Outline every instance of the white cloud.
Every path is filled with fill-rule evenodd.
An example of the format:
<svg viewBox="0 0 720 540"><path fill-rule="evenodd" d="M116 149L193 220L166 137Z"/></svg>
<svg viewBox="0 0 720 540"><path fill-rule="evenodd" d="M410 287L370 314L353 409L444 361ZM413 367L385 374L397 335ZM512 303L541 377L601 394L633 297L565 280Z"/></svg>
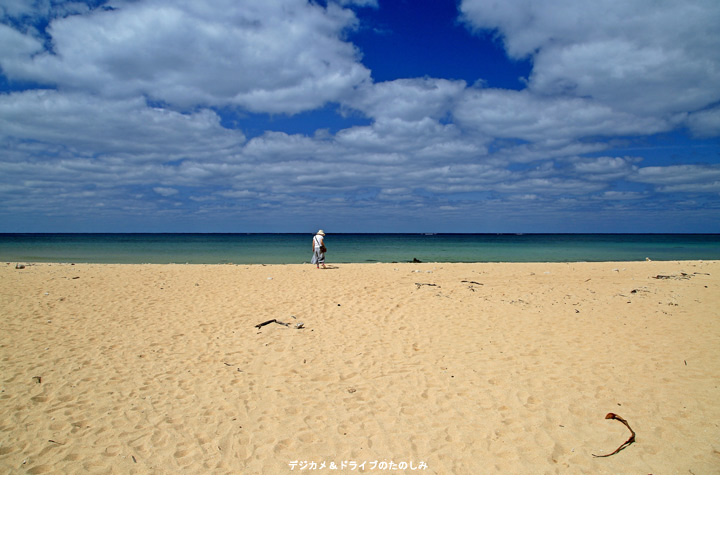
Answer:
<svg viewBox="0 0 720 540"><path fill-rule="evenodd" d="M349 92L369 78L369 70L359 63L354 45L342 40L342 33L357 24L353 12L331 3L326 9L304 0L246 0L241 3L231 0L217 0L207 3L188 0L148 0L144 2L120 1L112 11L98 10L86 16L71 16L53 20L48 29L54 51L31 56L42 45L26 36L22 42L17 33L3 38L13 46L14 55L2 55L2 67L10 77L36 81L66 89L80 89L113 98L130 98L145 95L181 108L190 108L200 105L237 106L255 112L294 113L319 107L328 102L343 100Z"/></svg>
<svg viewBox="0 0 720 540"><path fill-rule="evenodd" d="M526 201L550 197L581 198L609 191L608 182L622 178L692 192L700 185L709 191L718 177L718 168L638 168L635 158L578 158L576 154L591 147L564 142L552 150L544 140L489 154L481 138L467 138L458 127L427 118L418 121L384 120L321 138L270 131L247 141L240 132L223 128L216 114L205 109L191 115L146 107L142 99L114 101L83 95L44 90L0 95L0 185L5 201L0 206L20 212L23 207L54 214L61 212L124 212L128 215L143 215L164 209L161 201L143 197L149 192L193 204L197 215L211 215L214 208L230 213L236 204L265 203L268 207L302 210L323 200L329 209L358 204L400 204L426 206L433 203L418 190L449 198L461 198L473 193L491 193L496 197L525 197ZM509 171L508 164L539 158L541 165L527 170ZM548 160L548 151L560 157L565 150L570 156L555 163Z"/></svg>
<svg viewBox="0 0 720 540"><path fill-rule="evenodd" d="M0 58L1 66L9 72L22 69L22 64L30 57L43 49L42 43L33 37L22 33L11 27L0 23L0 51L2 51Z"/></svg>
<svg viewBox="0 0 720 540"><path fill-rule="evenodd" d="M421 160L425 157L420 151L428 151L430 146L441 145L448 151L453 151L448 144L456 141L461 152L467 143L461 140L460 132L455 125L446 125L429 118L424 118L417 121L406 121L398 119L385 119L376 122L371 126L367 126L352 128L339 132L336 137L338 142L347 147L366 152L378 152L386 155L395 154L412 155L414 159ZM480 147L473 147L473 151L484 153L484 149ZM448 160L452 154L447 154Z"/></svg>
<svg viewBox="0 0 720 540"><path fill-rule="evenodd" d="M597 158L571 158L572 169L576 175L586 180L597 181L608 181L612 180L632 177L637 169L636 163L640 160L633 158L626 158L602 156Z"/></svg>
<svg viewBox="0 0 720 540"><path fill-rule="evenodd" d="M689 193L707 193L720 194L720 180L707 183L699 183L691 184L687 183L682 185L667 186L659 187L657 192L666 193L672 193L676 192Z"/></svg>
<svg viewBox="0 0 720 540"><path fill-rule="evenodd" d="M552 140L569 141L583 137L605 135L651 134L668 129L669 123L658 119L644 118L628 113L616 111L605 105L584 98L550 97L538 96L528 91L519 91L484 89L468 89L458 103L453 114L459 124L494 138L515 138L534 142Z"/></svg>
<svg viewBox="0 0 720 540"><path fill-rule="evenodd" d="M505 141L495 141L501 147L491 155L507 164L525 164L539 161L544 162L559 159L570 159L586 154L602 152L611 148L610 144L606 142L583 143L564 139L551 140L539 141L528 144L512 144L513 140L507 144L501 144Z"/></svg>
<svg viewBox="0 0 720 540"><path fill-rule="evenodd" d="M17 17L21 15L26 14L32 11L36 2L33 0L4 0L0 6L0 17Z"/></svg>
<svg viewBox="0 0 720 540"><path fill-rule="evenodd" d="M611 191L607 191L602 194L598 197L604 200L617 201L624 201L641 199L647 197L647 194L642 192Z"/></svg>
<svg viewBox="0 0 720 540"><path fill-rule="evenodd" d="M226 197L237 199L242 198L252 198L257 197L258 193L248 190L227 190L223 191L217 192L217 196Z"/></svg>
<svg viewBox="0 0 720 540"><path fill-rule="evenodd" d="M664 186L662 189L666 191L704 191L717 191L720 184L720 165L709 165L705 166L693 165L677 165L679 166L655 167L646 167L638 169L637 181Z"/></svg>
<svg viewBox="0 0 720 540"><path fill-rule="evenodd" d="M67 153L88 156L102 154L117 154L129 160L129 164L152 155L163 161L186 159L210 151L219 159L244 142L245 138L240 131L223 129L216 113L206 109L190 114L181 114L170 110L146 107L144 99L108 100L83 94L63 93L51 90L37 90L0 95L0 139L6 148L12 148L18 140L23 147L27 141L36 141L37 151L42 147L49 149L51 156L59 146Z"/></svg>
<svg viewBox="0 0 720 540"><path fill-rule="evenodd" d="M0 217L20 214L109 216L181 216L212 219L253 216L261 223L269 216L332 214L345 219L369 210L396 223L409 216L423 224L431 209L457 213L463 219L501 219L510 213L596 206L647 201L656 192L683 192L697 198L718 192L719 168L697 166L639 167L639 158L600 156L614 144L609 138L657 134L685 124L697 137L717 135L720 130L719 108L704 108L715 95L716 52L700 50L684 19L670 29L670 15L679 16L667 2L640 18L644 2L582 2L588 16L572 2L464 1L463 9L474 28L499 28L512 55L533 57L534 69L528 88L522 91L467 87L465 82L430 78L397 80L373 84L354 47L343 38L358 22L347 6L378 7L374 0L343 0L323 6L305 0L121 1L112 11L48 2L7 2L0 31L0 64L5 74L58 88L0 93ZM320 125L314 136L272 130L248 139L239 129L226 129L209 105L273 113L295 113L320 107L330 101L367 116L361 124L334 132ZM710 3L691 2L683 5L705 43L713 43L712 22L699 22L712 11ZM55 17L45 36L8 18L13 16ZM634 192L619 180L644 184L642 192ZM646 37L633 34L647 25ZM697 78L703 65L707 78ZM44 49L49 36L52 54Z"/></svg>
<svg viewBox="0 0 720 540"><path fill-rule="evenodd" d="M596 191L597 187L592 184L576 179L566 179L558 177L544 177L542 178L521 178L515 181L509 182L503 182L493 186L493 190L502 193L513 193L520 192L523 194L540 194L557 196L563 194L587 194Z"/></svg>
<svg viewBox="0 0 720 540"><path fill-rule="evenodd" d="M533 57L534 66L529 85L534 92L553 95L558 94L592 98L617 110L635 113L660 115L697 110L720 99L720 4L715 0L688 0L681 2L658 2L654 0L598 0L591 2L578 2L574 0L552 0L544 2L529 0L463 0L461 7L466 23L474 29L498 30L509 54L516 58Z"/></svg>
<svg viewBox="0 0 720 540"><path fill-rule="evenodd" d="M710 109L697 112L689 115L686 122L695 136L700 137L711 137L720 136L720 107L715 107Z"/></svg>
<svg viewBox="0 0 720 540"><path fill-rule="evenodd" d="M153 191L164 197L169 197L175 195L176 195L180 192L177 189L165 187L154 187Z"/></svg>
<svg viewBox="0 0 720 540"><path fill-rule="evenodd" d="M460 98L466 86L464 81L450 81L442 79L423 78L425 79L402 79L370 85L365 85L358 90L349 103L369 116L378 119L400 119L406 121L418 121L425 118L440 119L446 116L453 106L455 101Z"/></svg>
<svg viewBox="0 0 720 540"><path fill-rule="evenodd" d="M80 2L49 0L3 0L0 6L0 20L8 20L21 21L25 23L50 17L61 17L73 14L89 13L91 10L90 6L84 2Z"/></svg>

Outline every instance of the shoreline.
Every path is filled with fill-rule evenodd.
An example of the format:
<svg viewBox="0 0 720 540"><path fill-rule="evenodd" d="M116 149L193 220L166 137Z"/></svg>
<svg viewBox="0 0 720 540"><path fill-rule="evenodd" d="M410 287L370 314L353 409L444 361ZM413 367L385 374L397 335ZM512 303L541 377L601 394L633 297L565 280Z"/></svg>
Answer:
<svg viewBox="0 0 720 540"><path fill-rule="evenodd" d="M547 262L598 262L660 260L720 260L720 235L714 234L559 234L503 235L489 234L422 235L414 234L337 234L330 236L328 260L334 263L353 264L371 264L376 262L402 264L417 259L426 263ZM302 264L310 262L309 236L296 234L202 235L119 235L49 235L0 241L0 258L11 261L47 263L58 262L72 263L139 264L145 263L206 264Z"/></svg>
<svg viewBox="0 0 720 540"><path fill-rule="evenodd" d="M14 262L0 264L0 305L5 315L0 340L3 369L0 392L0 474L719 474L720 450L715 434L720 413L720 361L716 358L720 345L720 261L614 261L610 262L490 263L328 263L333 271L319 271L309 264L213 264L29 263L17 270ZM637 434L637 441L609 458L594 458L616 449L630 435L625 425L604 418L610 412L622 416Z"/></svg>
<svg viewBox="0 0 720 540"><path fill-rule="evenodd" d="M606 264L644 264L648 263L669 264L696 264L720 262L720 259L646 259L642 260L638 259L620 259L605 261L580 260L558 261L476 261L472 262L460 261L393 261L339 262L335 261L326 263L329 266L341 265L346 266L399 265L419 266L424 265L571 265ZM315 265L309 262L283 263L248 263L226 262L211 263L203 262L131 262L127 263L117 262L87 262L14 260L10 261L0 259L0 265L49 266L126 266L187 266L194 267L198 266L219 267L225 266L248 267L310 267Z"/></svg>

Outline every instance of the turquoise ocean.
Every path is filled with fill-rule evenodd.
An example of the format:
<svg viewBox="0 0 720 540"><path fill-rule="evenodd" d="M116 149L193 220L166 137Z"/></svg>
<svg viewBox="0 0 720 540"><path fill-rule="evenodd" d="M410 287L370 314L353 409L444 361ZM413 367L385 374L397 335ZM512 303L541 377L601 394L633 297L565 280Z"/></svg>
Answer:
<svg viewBox="0 0 720 540"><path fill-rule="evenodd" d="M411 262L416 259L422 262L554 262L666 260L720 260L720 234L333 234L328 233L325 241L328 248L327 263ZM0 234L0 262L122 263L259 264L302 264L310 261L312 233L294 234Z"/></svg>

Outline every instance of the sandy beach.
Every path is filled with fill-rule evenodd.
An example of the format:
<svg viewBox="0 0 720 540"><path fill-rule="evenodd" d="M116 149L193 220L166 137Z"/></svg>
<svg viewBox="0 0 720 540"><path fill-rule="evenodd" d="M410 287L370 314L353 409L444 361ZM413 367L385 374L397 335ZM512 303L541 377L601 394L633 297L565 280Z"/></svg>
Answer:
<svg viewBox="0 0 720 540"><path fill-rule="evenodd" d="M510 264L341 264L320 271L311 265L178 265L0 264L0 360L0 474L494 474L719 474L720 466L720 261L650 262ZM632 434L635 440L613 456L598 458L619 448ZM630 426L605 416L618 415Z"/></svg>

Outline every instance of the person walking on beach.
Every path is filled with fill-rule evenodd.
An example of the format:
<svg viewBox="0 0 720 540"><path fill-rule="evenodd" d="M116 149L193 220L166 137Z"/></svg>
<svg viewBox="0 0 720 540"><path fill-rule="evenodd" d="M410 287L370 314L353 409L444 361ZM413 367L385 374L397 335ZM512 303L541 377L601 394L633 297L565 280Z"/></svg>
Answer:
<svg viewBox="0 0 720 540"><path fill-rule="evenodd" d="M321 228L313 238L312 242L313 248L313 254L311 262L319 269L321 263L323 268L326 268L325 263L325 256L326 248L324 244L324 239L325 233Z"/></svg>

